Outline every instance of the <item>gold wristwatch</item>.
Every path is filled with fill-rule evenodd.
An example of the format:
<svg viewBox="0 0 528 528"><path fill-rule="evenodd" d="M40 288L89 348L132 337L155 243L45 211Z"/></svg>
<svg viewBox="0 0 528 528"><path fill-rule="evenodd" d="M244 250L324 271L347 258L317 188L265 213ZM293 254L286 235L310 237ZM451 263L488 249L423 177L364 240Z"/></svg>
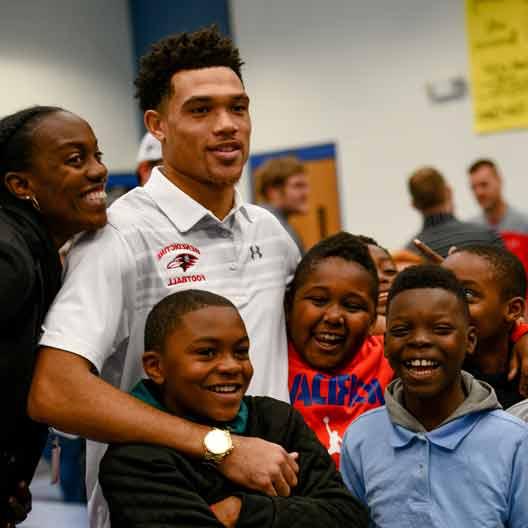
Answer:
<svg viewBox="0 0 528 528"><path fill-rule="evenodd" d="M204 449L204 460L218 465L226 456L230 454L233 449L233 445L230 433L229 431L216 428L214 428L206 434L203 441Z"/></svg>

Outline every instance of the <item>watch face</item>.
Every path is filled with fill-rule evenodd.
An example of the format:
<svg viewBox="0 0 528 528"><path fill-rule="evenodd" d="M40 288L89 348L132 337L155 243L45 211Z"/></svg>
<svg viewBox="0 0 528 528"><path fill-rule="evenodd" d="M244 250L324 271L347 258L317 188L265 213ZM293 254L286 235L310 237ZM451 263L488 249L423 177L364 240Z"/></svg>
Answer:
<svg viewBox="0 0 528 528"><path fill-rule="evenodd" d="M205 445L210 452L214 454L222 454L229 450L231 446L229 435L225 432L221 430L217 429L212 429L206 436L204 440Z"/></svg>

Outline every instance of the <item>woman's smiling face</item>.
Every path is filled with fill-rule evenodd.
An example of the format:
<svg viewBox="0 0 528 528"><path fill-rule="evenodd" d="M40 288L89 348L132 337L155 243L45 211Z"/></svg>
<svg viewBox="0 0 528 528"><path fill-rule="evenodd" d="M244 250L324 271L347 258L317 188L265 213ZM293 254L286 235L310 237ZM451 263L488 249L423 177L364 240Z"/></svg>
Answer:
<svg viewBox="0 0 528 528"><path fill-rule="evenodd" d="M61 110L41 119L34 129L33 136L31 167L27 174L31 192L36 198L45 221L55 237L66 239L78 232L100 228L107 222L105 185L107 178L107 170L101 159L102 154L99 149L96 137L87 122L75 115Z"/></svg>

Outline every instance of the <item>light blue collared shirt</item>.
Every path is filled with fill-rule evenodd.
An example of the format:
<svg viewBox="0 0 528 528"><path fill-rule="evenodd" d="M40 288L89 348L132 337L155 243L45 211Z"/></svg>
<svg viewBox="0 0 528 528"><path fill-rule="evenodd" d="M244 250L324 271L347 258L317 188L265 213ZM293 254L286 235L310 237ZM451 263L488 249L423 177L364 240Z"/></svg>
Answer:
<svg viewBox="0 0 528 528"><path fill-rule="evenodd" d="M346 485L370 510L372 527L425 528L528 528L528 426L518 419L501 410L483 411L464 415L428 432L414 432L392 422L385 406L364 414L352 423L344 436L341 458L341 471Z"/></svg>

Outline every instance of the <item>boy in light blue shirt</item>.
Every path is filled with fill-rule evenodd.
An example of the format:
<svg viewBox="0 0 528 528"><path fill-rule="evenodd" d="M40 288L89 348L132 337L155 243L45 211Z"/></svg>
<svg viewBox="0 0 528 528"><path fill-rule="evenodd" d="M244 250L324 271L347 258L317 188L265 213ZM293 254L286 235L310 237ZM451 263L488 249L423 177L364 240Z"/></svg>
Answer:
<svg viewBox="0 0 528 528"><path fill-rule="evenodd" d="M404 270L396 279L388 295L385 353L397 377L388 387L385 394L386 405L364 414L351 424L344 437L340 470L349 489L370 508L371 525L375 527L490 528L526 528L528 524L528 426L502 410L491 387L461 370L465 354L473 352L476 342L475 329L469 325L469 314L463 288L451 272L436 266L416 266Z"/></svg>

